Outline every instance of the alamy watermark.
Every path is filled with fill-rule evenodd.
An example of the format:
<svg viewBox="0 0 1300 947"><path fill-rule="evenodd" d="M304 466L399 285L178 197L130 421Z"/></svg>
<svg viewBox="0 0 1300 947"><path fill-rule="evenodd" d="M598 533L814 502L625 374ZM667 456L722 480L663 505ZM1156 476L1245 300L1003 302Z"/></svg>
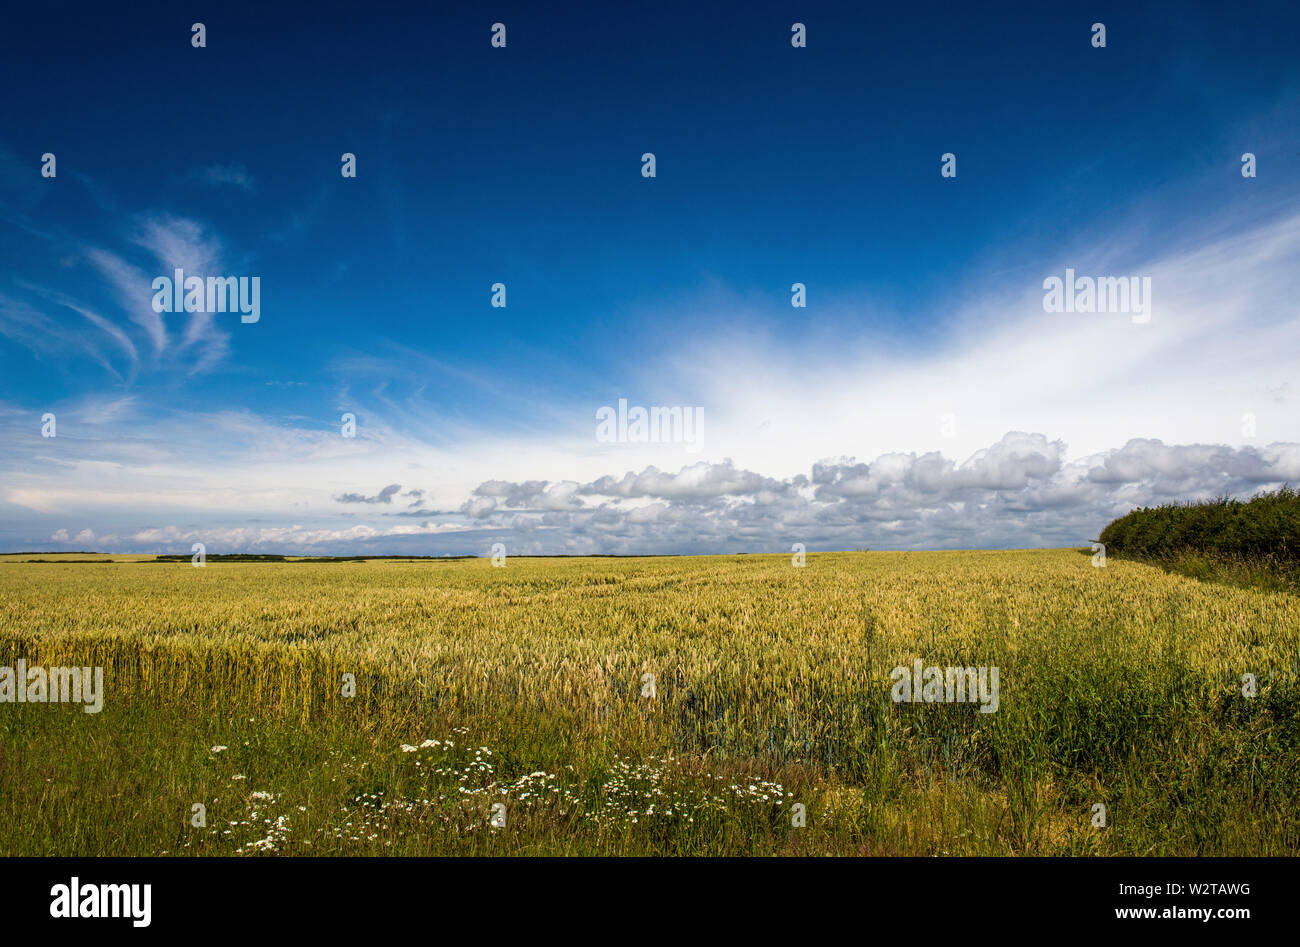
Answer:
<svg viewBox="0 0 1300 947"><path fill-rule="evenodd" d="M999 706L999 670L997 666L961 667L924 666L922 659L916 658L911 669L899 665L891 671L891 679L896 682L891 690L891 698L895 703L979 702L981 713L995 713Z"/></svg>
<svg viewBox="0 0 1300 947"><path fill-rule="evenodd" d="M1133 323L1145 323L1151 320L1152 277L1077 277L1073 268L1066 268L1064 278L1053 276L1046 278L1042 285L1046 292L1043 299L1044 312L1115 313L1131 313Z"/></svg>
<svg viewBox="0 0 1300 947"><path fill-rule="evenodd" d="M627 398L619 398L618 407L602 406L595 413L597 424L595 434L596 440L601 443L683 443L691 453L700 450L703 424L703 407L628 406Z"/></svg>
<svg viewBox="0 0 1300 947"><path fill-rule="evenodd" d="M51 667L33 666L29 668L25 659L19 659L14 667L0 666L0 703L62 703L69 702L85 704L84 712L93 714L102 711L104 692L102 667Z"/></svg>
<svg viewBox="0 0 1300 947"><path fill-rule="evenodd" d="M161 276L154 279L151 286L155 293L152 303L153 310L158 313L187 312L241 312L241 322L251 324L260 320L260 277L185 277L183 269L177 268L173 277Z"/></svg>
<svg viewBox="0 0 1300 947"><path fill-rule="evenodd" d="M68 884L56 884L50 890L51 897L50 916L54 918L130 918L135 928L149 927L151 921L151 905L152 885L148 883L118 884L83 884L77 876L72 876Z"/></svg>

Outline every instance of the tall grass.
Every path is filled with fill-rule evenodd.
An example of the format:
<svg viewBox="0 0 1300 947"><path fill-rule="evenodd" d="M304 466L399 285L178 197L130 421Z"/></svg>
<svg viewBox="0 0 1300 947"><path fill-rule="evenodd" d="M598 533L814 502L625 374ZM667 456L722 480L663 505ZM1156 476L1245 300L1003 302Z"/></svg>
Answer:
<svg viewBox="0 0 1300 947"><path fill-rule="evenodd" d="M1300 600L1291 594L1208 586L1140 564L1115 560L1101 570L1069 550L1023 552L819 554L797 570L787 557L516 560L497 570L486 561L152 564L124 562L64 566L0 560L0 664L103 665L107 690L104 713L88 716L75 707L0 704L0 818L22 830L0 837L0 853L389 852L406 853L909 853L1293 854L1300 850L1300 744L1295 667L1300 653ZM973 704L893 704L889 670L919 657L928 665L999 666L1000 711L982 715ZM187 823L192 803L210 810L207 830ZM506 825L491 826L491 799L506 805ZM1244 698L1240 676L1256 674L1259 692ZM1107 828L1091 825L1094 804L1107 806ZM793 804L807 805L807 826L792 825ZM285 816L286 831L248 837Z"/></svg>

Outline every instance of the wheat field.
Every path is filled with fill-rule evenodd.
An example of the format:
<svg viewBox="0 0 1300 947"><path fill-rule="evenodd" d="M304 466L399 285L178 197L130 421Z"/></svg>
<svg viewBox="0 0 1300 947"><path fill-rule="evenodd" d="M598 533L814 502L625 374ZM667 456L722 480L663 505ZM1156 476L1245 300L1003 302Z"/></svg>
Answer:
<svg viewBox="0 0 1300 947"><path fill-rule="evenodd" d="M164 562L118 556L111 562L25 562L33 556L0 556L0 665L103 667L103 711L50 703L0 704L0 854L494 854L1251 855L1300 853L1300 601L1294 595L1211 584L1122 560L1097 568L1079 550L1064 550L810 554L800 569L786 556L542 559L327 562ZM891 701L892 668L925 665L998 668L1000 696L995 713L969 703Z"/></svg>

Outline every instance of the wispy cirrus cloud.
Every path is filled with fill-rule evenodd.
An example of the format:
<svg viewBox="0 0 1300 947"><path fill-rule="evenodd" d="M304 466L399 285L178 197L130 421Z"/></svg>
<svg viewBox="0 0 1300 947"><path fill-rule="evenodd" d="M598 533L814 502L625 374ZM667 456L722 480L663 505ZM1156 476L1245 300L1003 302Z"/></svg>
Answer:
<svg viewBox="0 0 1300 947"><path fill-rule="evenodd" d="M31 351L53 358L68 359L78 355L92 359L115 378L124 379L124 374L114 365L111 352L104 349L100 335L105 335L119 346L128 359L125 372L132 373L139 361L135 345L116 324L61 294L42 292L44 299L77 313L98 330L99 334L68 330L64 323L28 302L0 295L0 334L22 345Z"/></svg>
<svg viewBox="0 0 1300 947"><path fill-rule="evenodd" d="M254 178L242 164L214 164L196 169L189 173L188 178L213 188L228 187L251 193L255 185Z"/></svg>
<svg viewBox="0 0 1300 947"><path fill-rule="evenodd" d="M128 318L143 330L150 344L154 357L161 357L168 346L168 333L161 314L154 311L152 305L151 275L112 252L101 248L87 247L84 251L84 256L109 284L115 293L120 308L127 314Z"/></svg>
<svg viewBox="0 0 1300 947"><path fill-rule="evenodd" d="M224 275L227 269L222 241L200 223L191 219L169 215L146 215L140 219L134 241L152 254L162 274L170 277L174 270L181 269L189 276L211 276ZM182 350L197 346L199 355L194 371L203 371L220 361L228 350L230 334L215 327L216 313L204 311L189 312L182 340ZM154 292L150 289L151 306Z"/></svg>
<svg viewBox="0 0 1300 947"><path fill-rule="evenodd" d="M50 243L67 246L58 283L18 275L3 293L6 311L0 314L0 332L34 352L52 352L49 340L58 337L62 350L76 350L91 357L115 377L133 384L140 373L181 370L190 375L211 371L228 356L231 336L209 312L167 314L154 311L154 279L159 276L171 278L178 267L191 276L225 276L234 273L224 241L208 226L191 218L169 213L146 213L128 217L125 225L115 222L109 233L92 240L74 236L43 235ZM68 278L79 261L87 264L99 282ZM68 324L59 309L77 313L92 332ZM103 350L101 336L107 336L119 354Z"/></svg>

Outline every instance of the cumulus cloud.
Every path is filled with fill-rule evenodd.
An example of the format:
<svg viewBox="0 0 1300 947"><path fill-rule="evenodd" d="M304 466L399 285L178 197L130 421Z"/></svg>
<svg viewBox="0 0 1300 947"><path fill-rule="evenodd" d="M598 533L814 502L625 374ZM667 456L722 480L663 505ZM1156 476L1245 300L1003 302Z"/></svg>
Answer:
<svg viewBox="0 0 1300 947"><path fill-rule="evenodd" d="M897 453L883 455L870 464L846 462L821 463L814 466L812 479L818 499L826 500L877 497L900 491L925 495L955 493L966 490L1016 491L1057 474L1061 469L1065 446L1061 441L1049 442L1043 435L1010 432L994 445L978 451L959 466L936 451L921 455Z"/></svg>
<svg viewBox="0 0 1300 947"><path fill-rule="evenodd" d="M1170 491L1182 491L1207 475L1217 476L1227 481L1256 482L1300 480L1300 444L1274 444L1258 449L1252 446L1235 449L1219 445L1168 446L1155 439L1133 439L1124 448L1109 455L1087 472L1088 480L1097 483L1129 483L1147 480L1155 482Z"/></svg>
<svg viewBox="0 0 1300 947"><path fill-rule="evenodd" d="M573 481L548 482L537 480L515 483L497 480L481 483L461 510L471 515L484 515L485 511L495 509L498 504L508 508L525 508L544 511L567 510L577 510L583 508L583 501L577 496L581 486Z"/></svg>
<svg viewBox="0 0 1300 947"><path fill-rule="evenodd" d="M481 483L460 511L481 527L512 531L528 552L709 552L777 550L796 540L814 548L922 548L1011 547L1083 544L1093 539L1107 521L1139 505L1223 495L1242 496L1300 478L1300 444L1236 448L1220 445L1167 446L1157 440L1133 440L1120 448L1069 462L1065 443L1036 433L1011 432L959 463L938 453L886 453L866 463L845 457L814 464L811 477L772 478L725 461L695 463L672 474L653 467L586 483L494 480Z"/></svg>
<svg viewBox="0 0 1300 947"><path fill-rule="evenodd" d="M676 474L666 473L653 466L648 467L638 475L628 471L621 479L606 476L582 487L581 492L585 494L615 496L626 498L655 497L682 500L701 500L727 496L747 496L767 492L778 494L788 493L792 483L783 483L747 470L738 470L729 458L720 463L700 462L682 469Z"/></svg>
<svg viewBox="0 0 1300 947"><path fill-rule="evenodd" d="M465 515L474 519L482 519L497 511L497 501L494 497L473 496L462 505L461 512Z"/></svg>
<svg viewBox="0 0 1300 947"><path fill-rule="evenodd" d="M76 544L87 545L94 544L97 540L95 532L89 528L82 529L74 536L70 536L70 531L65 528L54 531L50 538L53 541L64 544ZM111 537L99 537L100 541L117 538Z"/></svg>
<svg viewBox="0 0 1300 947"><path fill-rule="evenodd" d="M398 494L401 490L401 484L390 484L379 491L377 495L368 497L364 495L351 492L343 494L334 498L337 502L349 504L390 504L394 495Z"/></svg>
<svg viewBox="0 0 1300 947"><path fill-rule="evenodd" d="M134 506L119 503L117 524L48 522L64 515L55 499L17 485L5 498L45 518L49 540L66 548L102 548L108 551L184 551L193 540L235 551L347 554L485 555L493 542L504 541L513 554L689 554L784 551L797 541L812 549L917 549L1079 546L1093 540L1108 521L1138 506L1227 495L1242 497L1300 479L1300 443L1277 442L1266 445L1170 444L1149 437L1086 456L1071 456L1064 441L1039 433L1012 431L961 459L938 452L884 452L867 461L850 456L820 460L808 472L778 477L725 460L690 462L673 471L650 465L581 481L566 479L484 480L449 494L446 486L406 491L395 482L372 494L353 492L326 498L359 508L347 515L363 518L340 527L335 512L309 502L301 505L309 519L290 520L283 509L267 523L249 507L249 526L217 521L210 526L122 526ZM139 475L114 480L114 466L100 463L91 466L101 488L139 489ZM436 493L446 510L401 509L396 497L418 503ZM189 511L187 523L204 515Z"/></svg>

